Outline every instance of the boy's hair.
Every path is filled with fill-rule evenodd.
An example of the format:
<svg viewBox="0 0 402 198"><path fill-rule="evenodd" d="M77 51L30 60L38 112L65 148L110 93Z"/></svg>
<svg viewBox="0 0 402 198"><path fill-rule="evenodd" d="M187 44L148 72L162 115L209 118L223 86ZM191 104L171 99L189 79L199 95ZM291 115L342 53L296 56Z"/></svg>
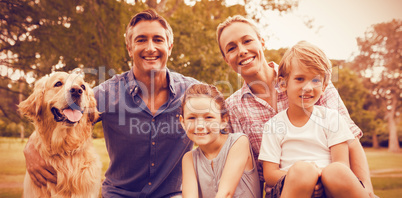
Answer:
<svg viewBox="0 0 402 198"><path fill-rule="evenodd" d="M182 102L181 115L183 115L183 110L186 103L190 98L206 96L211 98L215 101L218 106L220 111L221 117L222 118L226 117L228 112L226 106L225 100L222 93L218 90L215 86L207 84L192 84L186 91L182 99Z"/></svg>
<svg viewBox="0 0 402 198"><path fill-rule="evenodd" d="M295 45L291 48L286 51L279 65L278 76L283 78L287 81L292 68L292 60L298 61L299 63L308 68L311 69L319 74L324 77L323 85L328 85L332 68L332 64L323 51L316 46L312 44L305 41L300 41Z"/></svg>
<svg viewBox="0 0 402 198"><path fill-rule="evenodd" d="M126 31L126 35L125 39L126 45L131 46L131 41L133 33L133 29L136 24L141 21L158 21L165 29L167 40L168 46L171 46L173 43L173 32L171 27L167 21L155 11L151 9L147 10L145 10L141 12L136 14L130 21L127 26Z"/></svg>
<svg viewBox="0 0 402 198"><path fill-rule="evenodd" d="M216 31L217 41L221 52L224 58L225 56L221 46L220 45L220 41L221 35L224 29L232 24L236 22L240 22L248 24L254 29L256 33L259 40L262 38L257 27L254 23L254 22L240 15L235 15L231 17L229 17L223 22L219 24Z"/></svg>

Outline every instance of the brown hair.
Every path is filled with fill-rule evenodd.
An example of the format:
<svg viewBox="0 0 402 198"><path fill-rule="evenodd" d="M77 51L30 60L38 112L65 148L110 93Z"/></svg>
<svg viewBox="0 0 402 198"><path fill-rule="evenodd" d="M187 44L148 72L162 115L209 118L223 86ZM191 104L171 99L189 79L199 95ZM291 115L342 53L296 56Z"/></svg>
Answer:
<svg viewBox="0 0 402 198"><path fill-rule="evenodd" d="M192 84L186 91L182 99L182 104L181 113L183 116L183 108L188 100L195 97L206 96L214 99L214 100L219 107L220 108L221 118L223 118L228 115L227 114L228 112L226 108L226 104L223 95L215 86L207 84Z"/></svg>
<svg viewBox="0 0 402 198"><path fill-rule="evenodd" d="M256 33L259 40L261 40L261 35L258 30L257 26L250 20L240 15L234 15L236 16L229 17L223 22L219 24L216 31L217 41L221 52L223 56L224 57L225 57L224 53L220 44L220 41L221 35L224 29L232 24L236 22L239 22L249 24Z"/></svg>
<svg viewBox="0 0 402 198"><path fill-rule="evenodd" d="M310 68L325 78L323 84L327 85L329 81L331 73L332 65L330 61L327 57L323 51L316 46L312 44L305 41L300 41L295 45L291 48L286 51L279 65L278 76L283 78L287 81L291 70L292 60L297 61L306 67Z"/></svg>
<svg viewBox="0 0 402 198"><path fill-rule="evenodd" d="M173 32L171 27L167 21L155 11L151 9L147 10L145 10L139 13L138 13L132 18L127 26L126 31L126 37L125 39L126 45L130 46L131 44L131 39L133 34L132 30L137 23L143 20L146 21L158 21L165 29L167 40L168 45L171 46L173 43Z"/></svg>

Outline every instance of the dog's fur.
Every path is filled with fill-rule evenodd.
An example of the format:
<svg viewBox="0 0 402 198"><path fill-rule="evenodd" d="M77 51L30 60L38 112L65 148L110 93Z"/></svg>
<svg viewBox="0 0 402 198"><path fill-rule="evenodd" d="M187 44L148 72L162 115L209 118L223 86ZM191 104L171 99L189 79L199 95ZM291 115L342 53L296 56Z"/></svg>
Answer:
<svg viewBox="0 0 402 198"><path fill-rule="evenodd" d="M41 156L47 164L52 166L57 172L57 185L47 181L47 186L38 187L33 183L27 171L25 176L24 185L24 197L98 197L101 183L101 162L92 145L92 125L99 117L93 92L89 85L77 74L70 74L63 72L57 72L49 76L44 77L36 82L33 93L24 101L19 104L19 110L34 122L35 128L35 132L31 135L30 140ZM71 120L71 114L63 113L66 111L74 111L74 115L82 113L82 117L76 116Z"/></svg>

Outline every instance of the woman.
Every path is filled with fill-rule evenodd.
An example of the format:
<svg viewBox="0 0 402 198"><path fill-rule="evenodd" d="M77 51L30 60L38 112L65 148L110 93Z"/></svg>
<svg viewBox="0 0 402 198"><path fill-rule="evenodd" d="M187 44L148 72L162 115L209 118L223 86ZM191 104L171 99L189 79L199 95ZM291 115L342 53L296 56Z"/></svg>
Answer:
<svg viewBox="0 0 402 198"><path fill-rule="evenodd" d="M237 15L228 18L217 27L217 41L224 59L231 68L241 75L245 82L242 88L237 91L227 99L227 102L232 130L236 133L241 132L247 134L251 143L255 160L257 161L259 153L261 142L263 127L265 123L279 112L288 108L288 99L284 92L277 91L276 84L277 65L272 62L268 63L265 59L264 54L265 41L261 36L256 26L249 20L241 16ZM349 146L352 170L365 186L370 196L373 196L373 192L367 161L359 139L362 135L361 131L350 118L348 112L331 81L329 83L326 90L321 98L316 104L332 109L336 109L347 121L351 130L356 138ZM258 166L261 184L264 182L261 162ZM317 184L315 194L319 197L322 193L322 186ZM270 189L266 188L267 195L269 195Z"/></svg>

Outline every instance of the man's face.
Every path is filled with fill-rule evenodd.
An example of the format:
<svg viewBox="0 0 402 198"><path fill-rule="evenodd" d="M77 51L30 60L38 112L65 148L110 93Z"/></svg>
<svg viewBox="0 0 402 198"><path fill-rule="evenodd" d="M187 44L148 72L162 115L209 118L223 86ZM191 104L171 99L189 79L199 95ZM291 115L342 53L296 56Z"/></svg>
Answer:
<svg viewBox="0 0 402 198"><path fill-rule="evenodd" d="M131 46L127 46L128 51L130 56L133 60L133 65L134 71L136 75L150 75L152 71L156 72L165 70L167 61L169 56L170 56L173 45L169 46L167 41L166 32L163 26L157 21L141 21L136 24L132 30L133 32L131 43Z"/></svg>

